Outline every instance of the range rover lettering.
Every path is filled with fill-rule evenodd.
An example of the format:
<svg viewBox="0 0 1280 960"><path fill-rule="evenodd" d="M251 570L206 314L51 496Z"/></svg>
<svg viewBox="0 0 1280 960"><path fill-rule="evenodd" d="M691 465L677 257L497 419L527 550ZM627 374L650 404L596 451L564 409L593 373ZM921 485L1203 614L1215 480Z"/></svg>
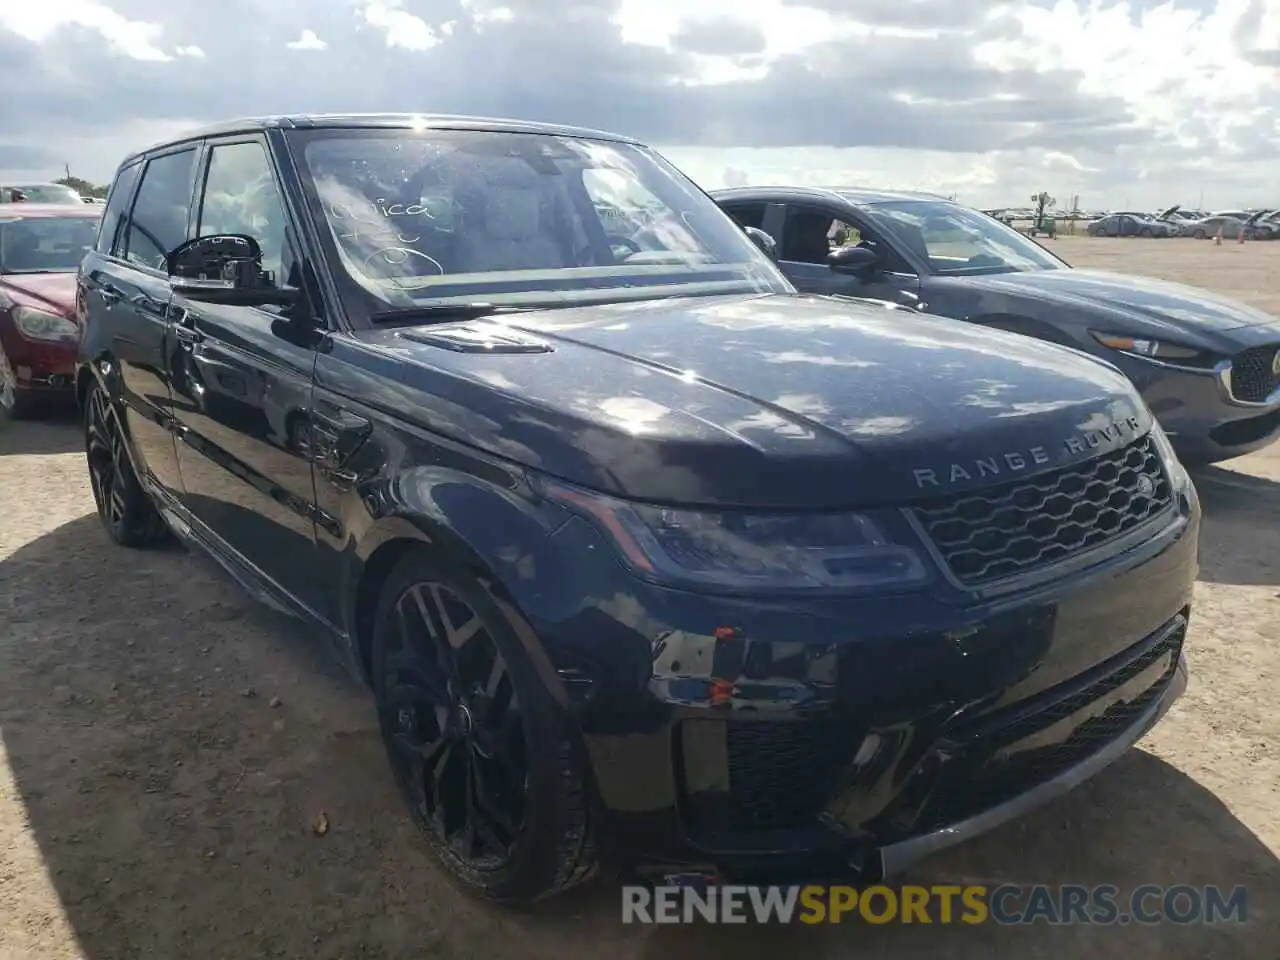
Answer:
<svg viewBox="0 0 1280 960"><path fill-rule="evenodd" d="M1197 494L1160 428L1127 378L1077 351L917 312L797 293L766 254L767 238L745 232L656 152L621 136L527 123L419 116L305 116L223 124L130 156L119 169L96 244L79 271L83 335L76 369L89 473L103 527L118 544L140 548L171 532L213 555L254 593L306 620L372 693L390 767L428 847L471 890L498 901L527 902L581 882L601 858L656 876L877 878L1025 811L1099 771L1144 735L1182 691L1199 525Z"/></svg>
<svg viewBox="0 0 1280 960"><path fill-rule="evenodd" d="M1073 268L1055 253L994 218L939 197L912 193L841 188L743 187L717 191L712 195L740 224L769 235L777 244L779 267L800 290L822 295L876 299L926 309L932 313L1070 346L1116 366L1132 380L1162 424L1184 463L1211 463L1255 452L1280 437L1280 319L1240 302L1204 290L1155 279Z"/></svg>

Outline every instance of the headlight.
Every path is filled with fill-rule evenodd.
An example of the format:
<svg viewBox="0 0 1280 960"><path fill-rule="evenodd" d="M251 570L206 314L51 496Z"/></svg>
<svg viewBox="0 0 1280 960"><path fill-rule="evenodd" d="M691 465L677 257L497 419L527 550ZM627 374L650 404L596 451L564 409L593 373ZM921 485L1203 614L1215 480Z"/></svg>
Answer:
<svg viewBox="0 0 1280 960"><path fill-rule="evenodd" d="M78 327L71 321L59 315L24 306L16 306L13 311L14 320L19 332L25 337L36 340L55 341L78 338Z"/></svg>
<svg viewBox="0 0 1280 960"><path fill-rule="evenodd" d="M1177 361L1193 360L1204 356L1204 352L1198 349L1164 341L1102 332L1090 330L1091 335L1101 344L1117 351L1150 359Z"/></svg>
<svg viewBox="0 0 1280 960"><path fill-rule="evenodd" d="M763 514L731 511L703 512L624 502L595 493L550 482L538 484L546 496L591 519L612 540L623 562L638 575L674 585L781 591L814 590L851 591L910 588L927 582L929 573L917 551L890 538L881 524L866 514L846 513Z"/></svg>

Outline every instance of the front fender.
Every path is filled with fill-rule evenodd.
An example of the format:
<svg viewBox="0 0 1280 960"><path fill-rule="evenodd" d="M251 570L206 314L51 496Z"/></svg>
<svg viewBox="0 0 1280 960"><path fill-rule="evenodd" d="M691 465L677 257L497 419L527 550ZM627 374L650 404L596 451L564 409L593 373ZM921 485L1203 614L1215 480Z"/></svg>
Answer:
<svg viewBox="0 0 1280 960"><path fill-rule="evenodd" d="M565 703L565 690L548 652L529 623L541 613L561 607L569 598L560 596L572 579L570 571L560 569L563 555L554 549L551 537L571 516L560 506L535 498L521 479L508 489L455 471L425 466L403 470L393 477L370 484L360 492L370 521L351 545L344 577L345 615L363 662L367 655L367 609L376 599L382 580L405 549L416 547L427 550L445 566L474 576L483 585L524 647L554 698Z"/></svg>

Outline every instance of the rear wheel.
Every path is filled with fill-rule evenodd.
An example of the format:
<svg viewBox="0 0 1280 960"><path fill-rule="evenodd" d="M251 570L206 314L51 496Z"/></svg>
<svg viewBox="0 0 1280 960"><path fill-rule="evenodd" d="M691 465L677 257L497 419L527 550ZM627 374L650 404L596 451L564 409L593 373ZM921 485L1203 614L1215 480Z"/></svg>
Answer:
<svg viewBox="0 0 1280 960"><path fill-rule="evenodd" d="M595 864L583 761L560 710L545 687L522 644L485 585L465 571L442 569L426 551L413 551L397 564L383 588L374 620L372 675L382 736L394 776L414 820L449 873L473 893L502 902L528 903L584 881Z"/></svg>
<svg viewBox="0 0 1280 960"><path fill-rule="evenodd" d="M122 547L145 547L165 538L167 529L155 506L143 488L134 469L125 444L125 436L115 408L101 385L95 382L88 390L85 399L85 448L91 486L100 519L112 540Z"/></svg>
<svg viewBox="0 0 1280 960"><path fill-rule="evenodd" d="M1140 236L1146 238L1150 238L1154 236L1154 234L1151 228L1143 228L1140 232Z"/></svg>

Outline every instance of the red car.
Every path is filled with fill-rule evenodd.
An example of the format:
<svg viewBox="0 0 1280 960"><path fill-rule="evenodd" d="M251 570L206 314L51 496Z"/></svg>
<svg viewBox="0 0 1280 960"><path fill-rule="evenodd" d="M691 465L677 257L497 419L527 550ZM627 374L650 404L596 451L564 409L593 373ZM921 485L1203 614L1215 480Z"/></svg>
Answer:
<svg viewBox="0 0 1280 960"><path fill-rule="evenodd" d="M75 317L76 273L81 260L94 243L102 210L89 205L76 206L24 203L0 206L0 418L25 416L50 401L73 398L74 363L79 330Z"/></svg>

